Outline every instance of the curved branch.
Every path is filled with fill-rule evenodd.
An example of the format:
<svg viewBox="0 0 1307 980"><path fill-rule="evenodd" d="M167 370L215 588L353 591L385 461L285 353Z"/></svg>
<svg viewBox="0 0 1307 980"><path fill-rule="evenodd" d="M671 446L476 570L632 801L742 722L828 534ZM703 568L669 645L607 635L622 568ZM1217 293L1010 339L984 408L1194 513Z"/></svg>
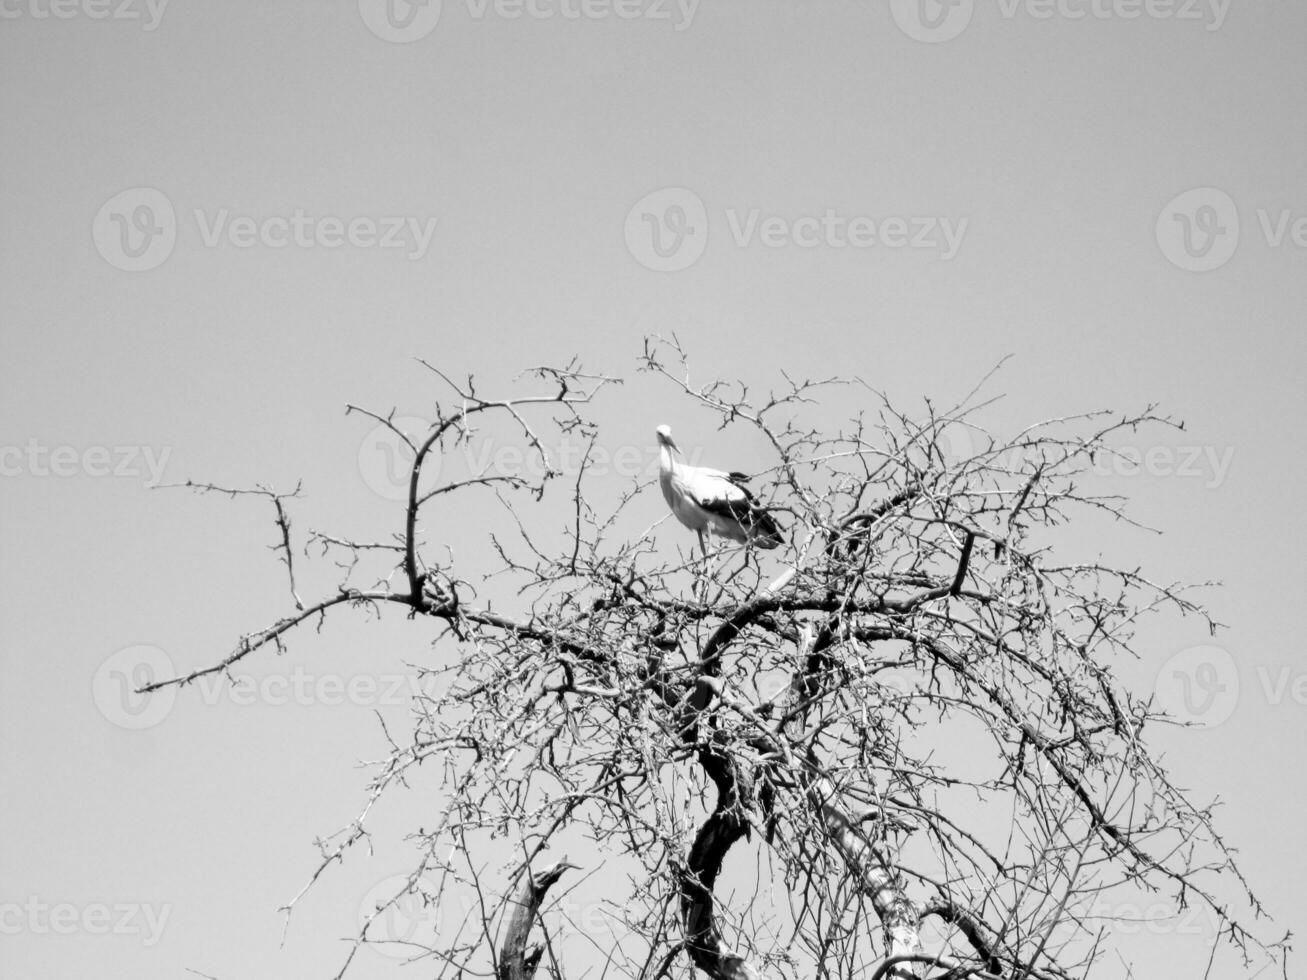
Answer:
<svg viewBox="0 0 1307 980"><path fill-rule="evenodd" d="M441 378L458 394L462 403L457 413L439 421L415 450L415 457L410 472L405 521L405 545L404 568L416 608L421 608L425 602L421 589L422 575L418 568L416 529L418 512L424 503L442 491L438 490L423 495L419 494L421 471L427 457L447 431L453 428L466 432L466 421L471 415L494 410L507 411L516 421L545 464L544 481L556 475L543 443L518 410L518 406L532 404L563 405L575 414L575 405L588 403L601 387L617 379L582 374L570 368L537 368L534 373L552 380L560 386L555 395L521 397L496 400L484 399L476 395L470 379L465 391L435 366L420 358L419 362ZM495 482L520 482L513 478L487 478L461 481L465 484ZM591 386L575 392L570 388L569 381L588 380ZM537 488L537 498L543 493L543 480Z"/></svg>

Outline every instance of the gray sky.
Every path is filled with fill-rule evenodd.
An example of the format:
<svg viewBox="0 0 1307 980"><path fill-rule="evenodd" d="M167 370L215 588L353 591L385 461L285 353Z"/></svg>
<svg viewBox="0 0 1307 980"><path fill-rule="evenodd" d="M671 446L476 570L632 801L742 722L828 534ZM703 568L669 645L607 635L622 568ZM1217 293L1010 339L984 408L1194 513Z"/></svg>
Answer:
<svg viewBox="0 0 1307 980"><path fill-rule="evenodd" d="M1188 425L1136 470L1104 478L1137 498L1136 514L1167 532L1130 546L1159 579L1224 580L1209 600L1228 631L1209 639L1195 622L1150 637L1151 655L1128 672L1182 706L1177 670L1210 697L1188 703L1208 727L1162 739L1181 784L1224 800L1221 825L1279 926L1302 933L1301 746L1307 690L1297 619L1303 563L1302 327L1307 288L1307 134L1302 109L1307 10L1302 4L1096 0L895 3L557 0L271 4L237 0L0 0L0 269L0 474L4 682L0 692L0 765L7 790L0 844L0 972L7 977L183 977L185 967L228 980L332 975L368 890L408 865L400 836L422 811L420 799L379 814L374 859L355 858L312 892L282 949L276 912L312 870L313 842L354 815L364 778L354 762L384 752L372 708L403 715L384 691L430 651L425 627L348 621L249 667L274 683L245 704L223 691L184 692L158 717L113 704L114 674L153 647L179 668L203 665L287 608L263 507L146 488L162 479L306 486L299 527L384 534L397 518L366 422L342 415L345 402L421 416L436 390L413 356L495 379L579 353L588 367L629 375L646 332L677 332L702 376L740 376L765 389L780 377L857 373L899 400L960 398L1004 355L1015 354L991 387L1008 395L988 418L996 429L1092 408L1136 409L1155 400ZM691 435L697 417L645 378L600 402L609 449L649 449L658 421ZM1201 975L1207 944L1136 936L1141 975ZM705 429L686 440L747 469L768 466L762 444L739 446ZM392 976L395 962L365 949L357 977ZM474 520L449 533L467 555L481 546ZM341 700L332 682L378 683ZM307 573L306 594L332 584Z"/></svg>

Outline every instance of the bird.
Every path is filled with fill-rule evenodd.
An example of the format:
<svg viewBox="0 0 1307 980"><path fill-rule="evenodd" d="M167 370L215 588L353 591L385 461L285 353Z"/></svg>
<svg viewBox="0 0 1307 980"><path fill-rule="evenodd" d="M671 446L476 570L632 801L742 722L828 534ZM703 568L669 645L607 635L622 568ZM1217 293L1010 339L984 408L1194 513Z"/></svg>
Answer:
<svg viewBox="0 0 1307 980"><path fill-rule="evenodd" d="M668 425L659 425L656 430L660 453L659 484L671 511L682 524L698 535L701 551L707 556L706 535L711 532L733 541L752 544L767 550L779 547L785 540L782 529L766 508L759 504L744 483L748 478L745 474L689 465L677 461L674 455L680 453Z"/></svg>

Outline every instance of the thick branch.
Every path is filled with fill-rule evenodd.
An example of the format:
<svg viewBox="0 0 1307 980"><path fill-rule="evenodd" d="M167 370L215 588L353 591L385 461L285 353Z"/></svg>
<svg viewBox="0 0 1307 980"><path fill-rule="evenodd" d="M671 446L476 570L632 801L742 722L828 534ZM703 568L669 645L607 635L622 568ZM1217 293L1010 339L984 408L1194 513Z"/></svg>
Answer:
<svg viewBox="0 0 1307 980"><path fill-rule="evenodd" d="M761 980L763 974L737 954L726 950L715 920L713 889L727 852L747 831L748 826L741 791L740 774L733 760L715 744L700 750L700 763L716 785L718 795L715 809L701 828L691 849L687 866L681 873L681 901L687 950L696 966L714 980Z"/></svg>
<svg viewBox="0 0 1307 980"><path fill-rule="evenodd" d="M547 892L568 869L577 868L564 859L536 873L526 870L525 879L510 918L497 969L497 980L531 980L544 950L543 946L527 947L529 934Z"/></svg>
<svg viewBox="0 0 1307 980"><path fill-rule="evenodd" d="M1000 974L1001 965L995 954L994 945L983 932L980 922L964 909L948 901L940 900L927 905L922 911L922 917L934 915L955 926L961 931L982 961L986 970L992 974Z"/></svg>
<svg viewBox="0 0 1307 980"><path fill-rule="evenodd" d="M849 869L859 877L862 890L871 898L873 907L882 924L889 957L909 957L919 956L921 908L907 897L902 883L889 856L872 844L844 811L836 788L826 777L820 776L812 781L808 791L810 799L821 814L827 830ZM893 968L888 975L896 977L916 977L915 973L905 966Z"/></svg>
<svg viewBox="0 0 1307 980"><path fill-rule="evenodd" d="M974 543L976 537L974 532L968 531L966 535L957 570L952 584L949 590L949 595L955 597L960 594L965 580Z"/></svg>

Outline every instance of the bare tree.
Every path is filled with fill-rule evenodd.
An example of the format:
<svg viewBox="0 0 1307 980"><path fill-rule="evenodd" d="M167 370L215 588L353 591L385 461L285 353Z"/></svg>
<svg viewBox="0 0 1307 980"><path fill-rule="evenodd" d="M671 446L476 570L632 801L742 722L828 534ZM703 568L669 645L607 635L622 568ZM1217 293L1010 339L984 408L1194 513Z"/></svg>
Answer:
<svg viewBox="0 0 1307 980"><path fill-rule="evenodd" d="M1093 902L1116 889L1154 889L1211 909L1224 938L1245 952L1268 949L1245 928L1262 913L1205 808L1190 801L1150 751L1145 734L1164 718L1113 676L1142 616L1171 613L1215 625L1185 586L1153 582L1139 571L1059 559L1056 528L1095 515L1129 522L1120 499L1083 490L1087 471L1122 432L1174 424L1148 408L1136 414L1095 413L1042 422L1000 441L979 427L977 391L950 409L907 415L861 381L792 382L760 399L739 383L692 384L679 345L651 339L639 363L723 426L765 436L776 465L754 481L790 539L763 564L749 547L698 558L676 526L625 531L649 481L633 483L602 507L589 486L589 453L565 475L550 454L562 434L597 445L594 398L615 380L569 366L528 371L529 393L492 398L431 368L448 393L421 437L400 430L391 416L349 408L393 429L412 457L394 539L375 543L313 531L305 549L344 568L338 591L305 603L296 590L290 495L256 487L273 505L294 609L208 667L150 685L187 684L282 643L295 628L356 607L400 610L443 627L443 694L413 699L413 730L375 767L361 814L326 842L306 889L364 838L372 805L430 763L443 782L442 803L415 835L419 859L405 881L364 923L340 976L390 904L474 894L477 912L456 932L415 952L452 976L462 971L525 980L542 964L558 976L592 967L646 980L697 970L717 980L768 976L1050 978L1082 976L1111 949L1112 932ZM601 876L621 929L573 964L549 930L532 944L550 888L578 865ZM486 560L453 562L424 528L452 518L464 493L495 494L516 537L490 536ZM496 417L512 425L543 476L487 471L432 481L432 462L479 438ZM856 396L868 410L835 427L823 407L835 392ZM508 583L515 589L511 611L477 598ZM358 585L380 563L376 585Z"/></svg>

